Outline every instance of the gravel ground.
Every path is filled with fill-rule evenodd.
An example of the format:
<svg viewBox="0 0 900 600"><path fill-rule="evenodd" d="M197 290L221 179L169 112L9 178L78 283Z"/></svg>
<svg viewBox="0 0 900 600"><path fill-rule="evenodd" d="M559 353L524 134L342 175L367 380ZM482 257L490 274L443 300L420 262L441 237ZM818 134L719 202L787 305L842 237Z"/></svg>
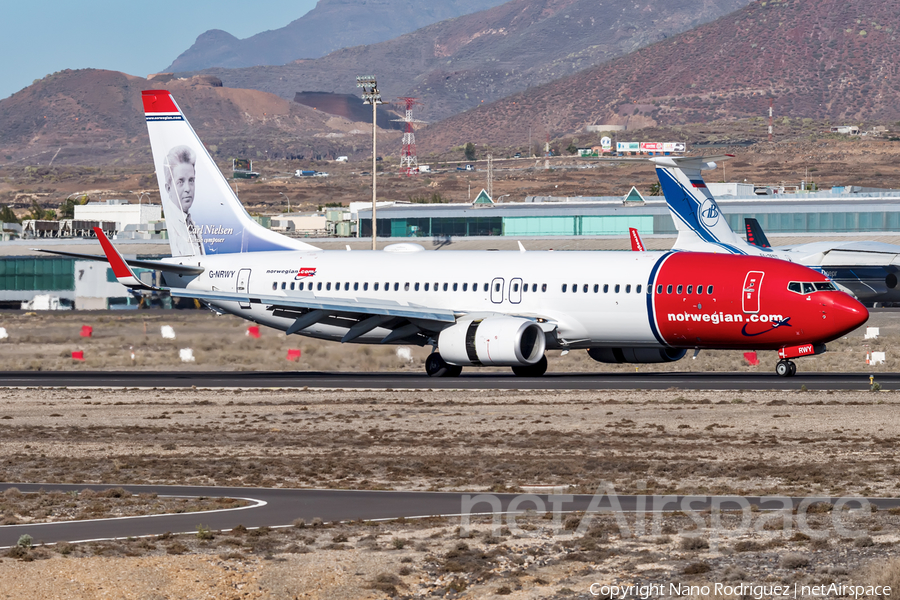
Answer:
<svg viewBox="0 0 900 600"><path fill-rule="evenodd" d="M622 493L846 495L897 496L900 492L895 447L900 435L900 395L894 392L572 391L431 391L85 389L0 389L0 480L93 483L149 483L426 490L527 491L533 485L569 486L566 492L592 492L605 480ZM590 598L589 584L666 584L664 596L672 595L668 584L732 583L809 585L876 581L900 573L896 566L877 576L868 571L895 554L900 515L883 511L847 515L853 536L828 527L831 512L809 515L814 535L806 536L790 518L788 531L766 527L766 519L754 515L755 529L725 539L704 514L700 525L688 513L672 512L640 537L627 537L612 517L597 517L579 532L577 517L560 531L539 514L518 521L522 531L479 524L469 536L461 537L459 519L375 524L360 523L254 532L213 532L210 539L185 536L24 549L0 560L0 598L343 598L432 597ZM737 527L737 515L725 517L728 531Z"/></svg>

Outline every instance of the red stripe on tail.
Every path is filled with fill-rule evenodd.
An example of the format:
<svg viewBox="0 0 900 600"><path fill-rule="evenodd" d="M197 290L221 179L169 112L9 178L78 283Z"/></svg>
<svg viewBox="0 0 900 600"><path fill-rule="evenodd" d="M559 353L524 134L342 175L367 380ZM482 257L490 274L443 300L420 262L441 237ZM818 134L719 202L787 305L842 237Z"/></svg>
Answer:
<svg viewBox="0 0 900 600"><path fill-rule="evenodd" d="M142 100L145 113L175 113L179 112L169 91L167 90L146 90L142 92Z"/></svg>

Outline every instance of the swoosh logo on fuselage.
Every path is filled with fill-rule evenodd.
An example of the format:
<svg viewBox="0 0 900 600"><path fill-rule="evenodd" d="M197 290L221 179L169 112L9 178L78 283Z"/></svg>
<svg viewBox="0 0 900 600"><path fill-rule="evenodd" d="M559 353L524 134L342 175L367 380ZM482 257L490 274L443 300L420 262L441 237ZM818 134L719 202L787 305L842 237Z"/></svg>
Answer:
<svg viewBox="0 0 900 600"><path fill-rule="evenodd" d="M772 323L770 329L765 330L757 333L747 333L747 326L751 323L745 323L742 329L742 335L749 337L753 337L762 335L770 332L778 328L783 327L793 327L789 322L791 317L786 317L785 319Z"/></svg>

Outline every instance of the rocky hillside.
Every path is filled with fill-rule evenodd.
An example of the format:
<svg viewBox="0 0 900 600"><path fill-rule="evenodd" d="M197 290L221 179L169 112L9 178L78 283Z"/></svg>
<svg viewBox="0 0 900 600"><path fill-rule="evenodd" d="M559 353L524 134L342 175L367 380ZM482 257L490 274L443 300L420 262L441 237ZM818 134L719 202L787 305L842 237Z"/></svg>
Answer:
<svg viewBox="0 0 900 600"><path fill-rule="evenodd" d="M433 122L474 107L588 68L714 19L746 5L749 0L647 0L637 3L630 0L511 0L492 9L437 23L383 43L341 49L317 60L304 60L281 66L255 67L243 69L211 69L203 72L220 77L226 86L266 90L289 100L299 91L357 93L355 77L361 74L376 74L385 99L407 96L419 97L427 104L420 116Z"/></svg>
<svg viewBox="0 0 900 600"><path fill-rule="evenodd" d="M258 65L278 65L302 58L317 58L344 47L375 43L388 40L431 24L495 6L505 0L443 0L439 3L428 0L319 0L315 8L282 28L263 32L245 39L239 39L225 31L211 30L200 35L192 46L177 58L165 71L191 71L214 67L236 68Z"/></svg>
<svg viewBox="0 0 900 600"><path fill-rule="evenodd" d="M55 164L109 164L150 162L149 142L140 97L140 90L165 87L172 90L178 103L214 156L281 157L334 156L358 143L364 148L371 130L350 121L256 90L223 88L213 77L198 77L185 80L152 81L112 71L86 69L53 74L0 102L0 165L24 159L23 164L46 164L56 152Z"/></svg>
<svg viewBox="0 0 900 600"><path fill-rule="evenodd" d="M766 115L770 98L774 98L776 117L826 119L838 124L864 120L891 123L900 119L900 69L895 58L900 52L900 35L896 18L900 11L900 0L758 0L744 8L712 22L601 65L462 114L431 127L421 141L426 148L439 149L468 141L501 144L520 144L526 140L529 126L540 137L581 131L586 125L605 123L626 124L632 127L667 125Z"/></svg>

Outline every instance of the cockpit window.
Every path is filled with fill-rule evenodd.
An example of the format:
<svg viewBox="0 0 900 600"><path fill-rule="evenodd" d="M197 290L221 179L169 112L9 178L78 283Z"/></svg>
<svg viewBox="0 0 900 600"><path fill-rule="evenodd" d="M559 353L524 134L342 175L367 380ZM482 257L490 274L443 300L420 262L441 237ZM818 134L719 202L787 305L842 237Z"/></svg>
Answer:
<svg viewBox="0 0 900 600"><path fill-rule="evenodd" d="M810 294L819 291L838 291L838 288L831 282L790 282L788 285L788 290L801 295Z"/></svg>

